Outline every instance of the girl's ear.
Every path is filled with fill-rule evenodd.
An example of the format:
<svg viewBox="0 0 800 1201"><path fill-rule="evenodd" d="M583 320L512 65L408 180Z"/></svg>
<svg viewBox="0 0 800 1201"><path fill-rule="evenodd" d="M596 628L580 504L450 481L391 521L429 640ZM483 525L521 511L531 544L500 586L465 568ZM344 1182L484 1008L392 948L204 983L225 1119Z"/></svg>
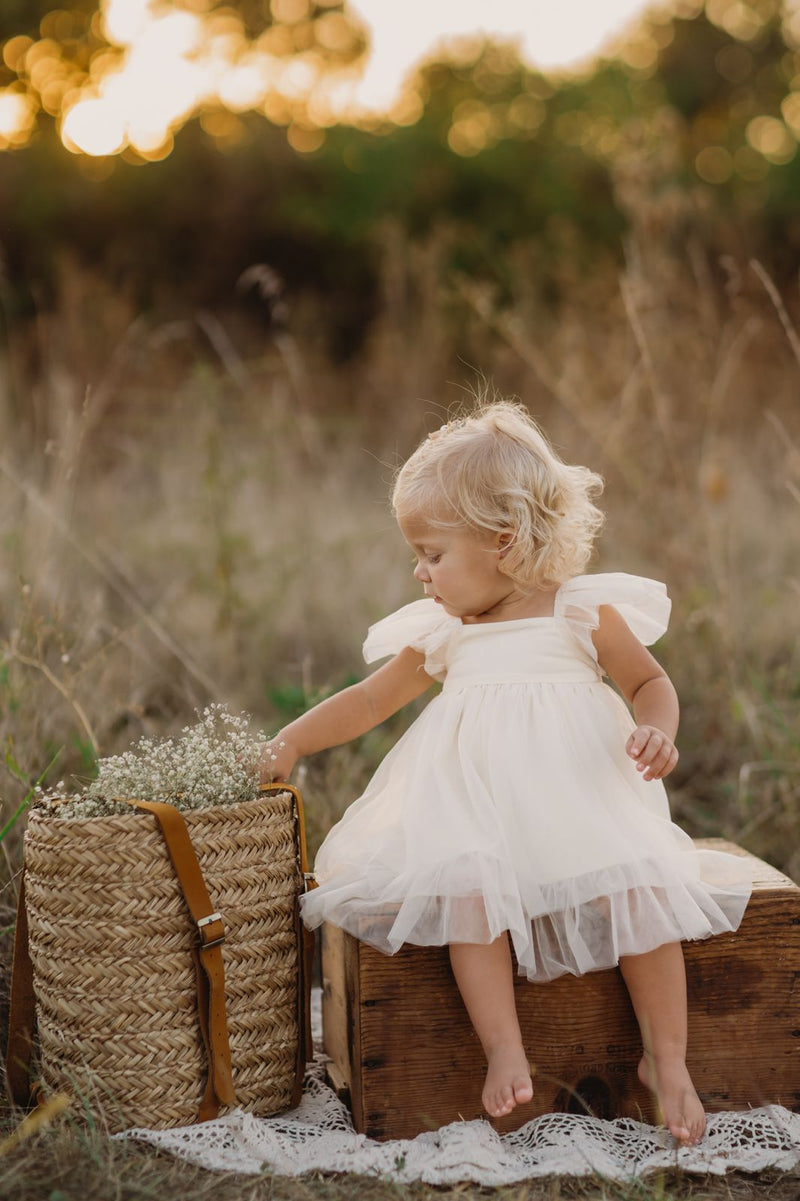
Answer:
<svg viewBox="0 0 800 1201"><path fill-rule="evenodd" d="M497 543L500 557L503 558L513 543L515 535L512 531L506 531L498 534Z"/></svg>

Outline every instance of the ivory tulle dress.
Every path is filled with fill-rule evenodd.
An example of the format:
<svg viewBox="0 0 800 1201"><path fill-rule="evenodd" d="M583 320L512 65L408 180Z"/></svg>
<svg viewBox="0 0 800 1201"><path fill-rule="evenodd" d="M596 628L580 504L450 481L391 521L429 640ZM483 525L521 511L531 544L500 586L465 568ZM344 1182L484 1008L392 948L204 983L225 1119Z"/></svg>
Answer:
<svg viewBox="0 0 800 1201"><path fill-rule="evenodd" d="M695 848L688 835L671 822L663 783L644 780L624 750L634 722L625 704L603 680L591 637L601 604L612 604L643 644L653 643L666 629L671 605L663 583L620 573L577 576L558 589L553 616L468 624L447 614L431 598L413 602L370 628L363 650L368 663L413 647L425 654L425 670L444 686L385 758L361 798L352 804L323 841L314 866L319 886L303 897L303 920L312 928L327 920L389 954L406 944L487 943L508 930L521 973L537 981L614 966L620 956L646 952L668 941L703 938L738 927L750 893L750 879L737 856Z"/></svg>

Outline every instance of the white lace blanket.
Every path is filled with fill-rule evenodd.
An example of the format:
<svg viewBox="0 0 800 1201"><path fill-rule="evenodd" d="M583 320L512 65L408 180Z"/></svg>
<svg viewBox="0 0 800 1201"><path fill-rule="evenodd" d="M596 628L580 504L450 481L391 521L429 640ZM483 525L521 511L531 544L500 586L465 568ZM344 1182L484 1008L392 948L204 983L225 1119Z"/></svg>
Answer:
<svg viewBox="0 0 800 1201"><path fill-rule="evenodd" d="M271 1119L260 1119L238 1110L212 1122L163 1131L133 1129L119 1136L143 1140L209 1169L254 1174L267 1170L279 1175L298 1175L310 1171L346 1172L437 1184L465 1182L497 1186L546 1175L582 1176L596 1173L611 1179L629 1179L658 1168L677 1167L690 1172L722 1174L733 1168L755 1173L769 1167L789 1170L800 1164L800 1115L779 1106L768 1106L741 1113L728 1112L710 1115L706 1135L698 1147L678 1149L666 1131L628 1119L607 1121L576 1115L552 1114L539 1117L512 1133L499 1136L486 1121L457 1122L409 1140L378 1142L354 1132L348 1111L324 1081L324 1057L319 1053L307 1073L302 1101L299 1108ZM320 997L316 995L314 1005L318 1038Z"/></svg>

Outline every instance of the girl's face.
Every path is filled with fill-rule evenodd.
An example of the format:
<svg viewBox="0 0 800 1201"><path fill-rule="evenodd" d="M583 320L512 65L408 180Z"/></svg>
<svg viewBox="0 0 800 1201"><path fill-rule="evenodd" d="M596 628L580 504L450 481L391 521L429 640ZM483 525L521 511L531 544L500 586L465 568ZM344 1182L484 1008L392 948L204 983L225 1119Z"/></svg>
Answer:
<svg viewBox="0 0 800 1201"><path fill-rule="evenodd" d="M465 619L473 619L490 616L518 593L516 586L502 570L503 549L511 539L509 534L475 532L465 527L443 529L432 525L419 516L398 514L398 523L402 533L417 558L413 576L424 585L426 595L436 600L448 614Z"/></svg>

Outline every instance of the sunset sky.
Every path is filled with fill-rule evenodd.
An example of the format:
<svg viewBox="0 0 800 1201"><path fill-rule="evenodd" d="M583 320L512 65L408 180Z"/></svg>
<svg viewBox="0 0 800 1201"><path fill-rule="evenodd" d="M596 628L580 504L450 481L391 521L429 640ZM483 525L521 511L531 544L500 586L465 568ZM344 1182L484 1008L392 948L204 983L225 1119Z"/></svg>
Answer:
<svg viewBox="0 0 800 1201"><path fill-rule="evenodd" d="M484 32L518 40L524 58L537 67L549 69L582 65L649 6L646 0L547 0L361 0L350 0L349 8L360 15L370 30L371 50L359 94L364 103L385 106L390 104L401 80L415 62L449 38ZM697 12L703 4L684 3L683 9Z"/></svg>
<svg viewBox="0 0 800 1201"><path fill-rule="evenodd" d="M355 45L353 29L329 0L269 0L276 24L251 40L235 7L216 9L206 0L100 0L97 22L107 46L96 53L83 76L66 59L48 31L51 22L70 21L69 13L56 11L42 19L40 41L20 35L7 42L2 52L7 65L29 81L27 92L14 85L0 91L0 149L26 145L42 107L56 119L64 146L76 153L100 157L117 155L129 147L144 158L157 160L171 153L175 134L190 117L199 113L208 133L221 140L235 135L238 113L261 112L274 124L286 126L289 143L298 151L314 151L324 142L325 128L343 120L374 122L379 113L400 124L412 124L422 113L422 97L404 82L423 59L446 52L449 44L488 35L513 42L524 62L548 72L580 70L599 54L620 50L631 67L647 70L657 57L657 45L647 34L632 42L630 34L647 8L694 18L703 8L703 0L552 0L351 0L347 8L367 26L368 54L354 62L346 47ZM759 32L762 20L754 6L729 0L705 0L706 13L736 38L745 41ZM290 30L313 20L329 58L314 46L292 49ZM800 0L789 0L786 10L797 18ZM337 66L328 60L342 50ZM281 41L289 36L290 53Z"/></svg>

